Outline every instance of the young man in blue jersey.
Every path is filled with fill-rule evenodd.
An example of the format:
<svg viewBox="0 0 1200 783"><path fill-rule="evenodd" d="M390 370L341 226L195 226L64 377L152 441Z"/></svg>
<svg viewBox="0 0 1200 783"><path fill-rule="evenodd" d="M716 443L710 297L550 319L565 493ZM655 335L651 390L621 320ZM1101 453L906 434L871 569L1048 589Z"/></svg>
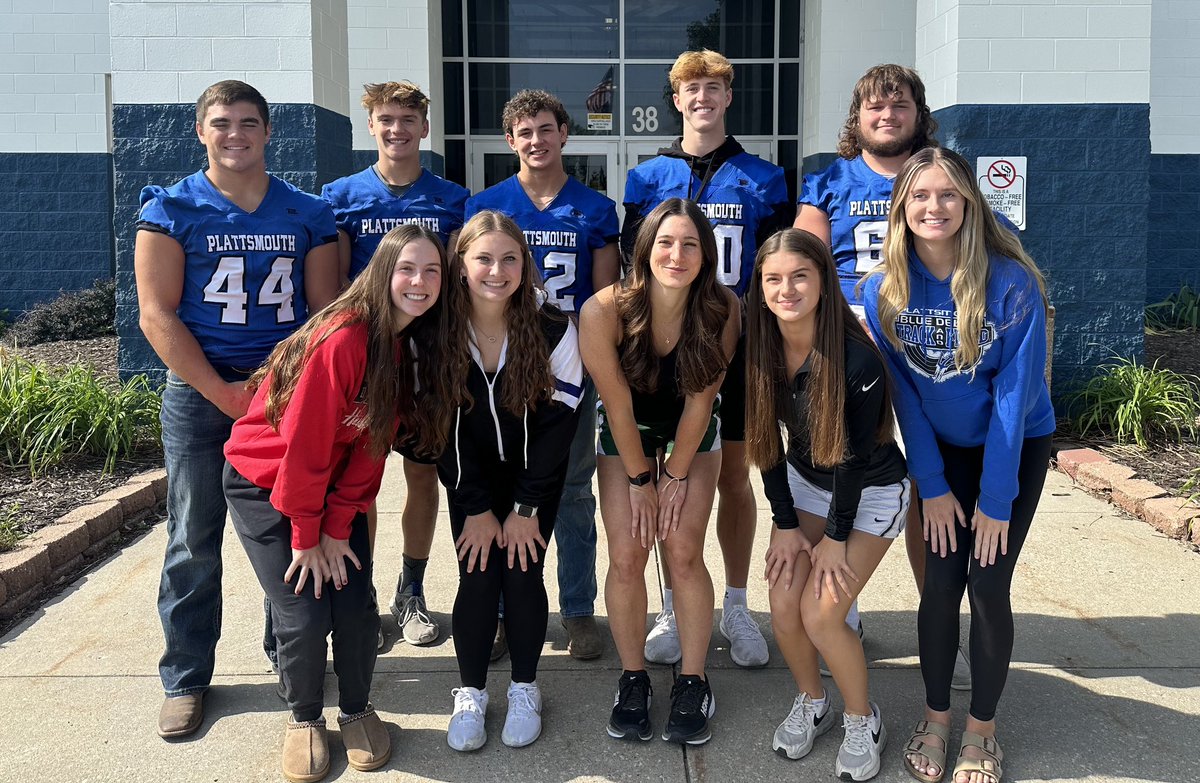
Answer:
<svg viewBox="0 0 1200 783"><path fill-rule="evenodd" d="M167 188L152 186L143 189L135 245L135 270L141 330L168 369L161 414L168 487L168 541L157 603L166 641L159 671L166 697L159 718L159 735L170 740L194 733L203 721L203 699L212 677L221 616L221 542L227 508L222 488L223 449L234 420L246 412L252 395L244 383L276 344L332 299L337 291L336 228L328 204L266 173L264 153L271 131L267 102L251 85L231 80L211 85L196 102L196 133L207 151L208 167Z"/></svg>
<svg viewBox="0 0 1200 783"><path fill-rule="evenodd" d="M712 223L718 244L718 278L741 297L748 285L758 247L766 238L791 222L794 211L787 194L784 170L747 152L726 132L725 114L732 101L733 67L723 55L707 50L681 53L669 73L674 102L683 117L683 136L629 172L624 198L625 218L621 236L623 250L628 256L643 216L668 197L694 199ZM730 643L730 656L739 666L758 667L769 662L766 642L746 607L746 591L757 513L745 458L744 431L744 348L740 342L720 393L722 455L716 528L725 566L726 585L720 630ZM681 657L668 572L664 569L664 606L647 638L645 657L657 663L675 663Z"/></svg>
<svg viewBox="0 0 1200 783"><path fill-rule="evenodd" d="M543 90L522 90L507 102L501 116L507 142L519 159L518 173L468 200L467 217L487 208L510 215L523 232L535 261L543 275L549 300L577 321L580 307L598 290L615 283L619 276L619 226L614 202L569 176L563 167L562 150L567 141L569 117L561 101ZM558 550L558 577L561 620L568 633L568 653L578 660L600 657L604 645L593 616L596 593L596 500L592 492L592 478L596 469L596 390L589 379L580 408L580 419L568 458L568 472L554 528L554 537Z"/></svg>
<svg viewBox="0 0 1200 783"><path fill-rule="evenodd" d="M882 261L881 252L887 229L894 179L910 156L926 146L939 146L934 135L938 127L926 102L924 85L916 71L896 64L880 64L869 69L858 81L852 93L847 119L840 134L837 159L822 170L804 176L794 227L809 231L831 245L843 293L860 319L864 318L859 280ZM907 554L920 592L924 581L925 547L918 503L911 504L905 534ZM960 649L952 687L967 691L970 687L970 670ZM856 602L847 617L847 623L862 633Z"/></svg>
<svg viewBox="0 0 1200 783"><path fill-rule="evenodd" d="M399 224L418 223L435 232L447 249L464 220L464 207L470 192L422 167L419 156L420 141L428 136L428 99L418 86L408 81L365 84L361 103L368 113L368 131L376 139L378 161L364 170L326 185L321 195L332 205L337 221L340 264L344 283L354 279L366 266L383 236ZM403 462L407 491L402 517L403 565L390 608L398 624L403 640L412 645L431 644L438 639L440 628L427 611L423 583L434 534L439 500L437 472L434 464L406 453ZM372 545L375 537L376 514L369 514Z"/></svg>

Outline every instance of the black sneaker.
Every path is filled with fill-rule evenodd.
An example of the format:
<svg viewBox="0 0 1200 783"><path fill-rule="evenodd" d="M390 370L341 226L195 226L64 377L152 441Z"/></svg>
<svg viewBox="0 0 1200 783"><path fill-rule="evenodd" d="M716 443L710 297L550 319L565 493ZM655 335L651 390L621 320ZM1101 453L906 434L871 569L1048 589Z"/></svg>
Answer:
<svg viewBox="0 0 1200 783"><path fill-rule="evenodd" d="M607 729L609 736L620 739L636 737L643 741L648 741L653 736L649 718L652 690L650 678L644 670L636 673L624 674L619 679L617 692Z"/></svg>
<svg viewBox="0 0 1200 783"><path fill-rule="evenodd" d="M708 720L715 712L715 702L708 682L695 675L681 675L676 680L671 693L672 704L666 727L661 738L666 741L692 745L700 745L712 738Z"/></svg>

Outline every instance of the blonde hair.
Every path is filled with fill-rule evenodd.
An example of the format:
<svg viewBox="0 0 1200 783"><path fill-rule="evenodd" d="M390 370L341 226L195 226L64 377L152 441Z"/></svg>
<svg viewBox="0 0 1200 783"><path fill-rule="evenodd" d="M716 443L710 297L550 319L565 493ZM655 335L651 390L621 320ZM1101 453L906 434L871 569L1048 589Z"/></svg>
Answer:
<svg viewBox="0 0 1200 783"><path fill-rule="evenodd" d="M707 77L724 80L726 88L731 87L734 76L734 69L729 60L720 53L707 49L696 51L686 51L677 58L669 73L669 81L673 92L677 94L682 83Z"/></svg>
<svg viewBox="0 0 1200 783"><path fill-rule="evenodd" d="M361 99L361 104L370 117L376 108L394 102L404 108L414 109L420 113L423 120L427 120L429 99L415 83L405 80L364 84L364 93Z"/></svg>
<svg viewBox="0 0 1200 783"><path fill-rule="evenodd" d="M886 337L898 349L903 349L895 327L896 317L908 306L910 298L908 260L913 241L906 219L906 206L915 181L922 172L936 165L947 175L964 200L963 223L957 234L956 262L950 288L956 311L958 342L954 355L955 367L960 373L974 367L981 354L978 336L983 326L987 302L987 288L990 271L989 254L994 253L1011 259L1025 269L1036 282L1042 308L1047 306L1044 278L1033 259L1025 252L1018 238L1000 224L980 191L969 163L959 154L941 147L930 147L919 151L909 158L895 180L887 233L883 248L883 262L868 275L882 275L878 296L878 316Z"/></svg>

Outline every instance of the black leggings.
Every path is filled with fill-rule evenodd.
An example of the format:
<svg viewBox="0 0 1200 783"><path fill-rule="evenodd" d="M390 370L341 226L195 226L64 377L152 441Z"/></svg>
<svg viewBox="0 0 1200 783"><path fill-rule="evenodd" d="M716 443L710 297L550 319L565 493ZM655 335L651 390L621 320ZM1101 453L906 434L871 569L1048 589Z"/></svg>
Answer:
<svg viewBox="0 0 1200 783"><path fill-rule="evenodd" d="M545 642L548 617L548 600L543 578L545 549L538 546L538 563L527 560L528 571L522 571L518 559L510 569L507 564L507 551L493 544L489 553L487 569L480 571L478 561L472 574L466 572L467 558L459 561L460 582L453 609L452 629L462 685L481 689L485 687L491 650L497 627L500 602L503 595L505 632L511 661L513 682L528 683L535 682L541 652ZM491 479L492 510L502 526L513 509L515 476L509 471L501 469ZM539 531L547 543L552 533L566 468L565 460L553 499L538 508ZM451 532L456 542L463 530L467 516L457 501L455 490L447 489Z"/></svg>
<svg viewBox="0 0 1200 783"><path fill-rule="evenodd" d="M995 563L982 569L973 557L974 531L956 526L957 552L949 552L945 558L926 549L925 581L918 616L919 651L928 707L939 712L950 709L950 688L959 636L959 609L964 589L968 592L972 620L969 645L972 680L970 715L983 722L993 719L1006 682L1014 639L1010 592L1013 572L1041 496L1050 455L1051 435L1024 440L1017 474L1019 489L1012 506L1006 554L997 553ZM976 507L983 468L983 447L957 447L938 441L946 479L969 521Z"/></svg>

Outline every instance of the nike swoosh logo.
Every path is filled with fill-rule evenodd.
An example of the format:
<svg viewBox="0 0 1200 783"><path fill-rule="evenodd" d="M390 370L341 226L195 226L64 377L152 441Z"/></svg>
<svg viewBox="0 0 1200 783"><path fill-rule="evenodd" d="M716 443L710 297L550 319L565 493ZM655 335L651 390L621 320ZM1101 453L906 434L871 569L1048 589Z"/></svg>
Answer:
<svg viewBox="0 0 1200 783"><path fill-rule="evenodd" d="M867 392L878 382L879 378L876 378L872 383L868 385L864 385L862 388L862 392Z"/></svg>
<svg viewBox="0 0 1200 783"><path fill-rule="evenodd" d="M875 744L879 744L880 734L878 731L873 731L872 734L873 741Z"/></svg>

